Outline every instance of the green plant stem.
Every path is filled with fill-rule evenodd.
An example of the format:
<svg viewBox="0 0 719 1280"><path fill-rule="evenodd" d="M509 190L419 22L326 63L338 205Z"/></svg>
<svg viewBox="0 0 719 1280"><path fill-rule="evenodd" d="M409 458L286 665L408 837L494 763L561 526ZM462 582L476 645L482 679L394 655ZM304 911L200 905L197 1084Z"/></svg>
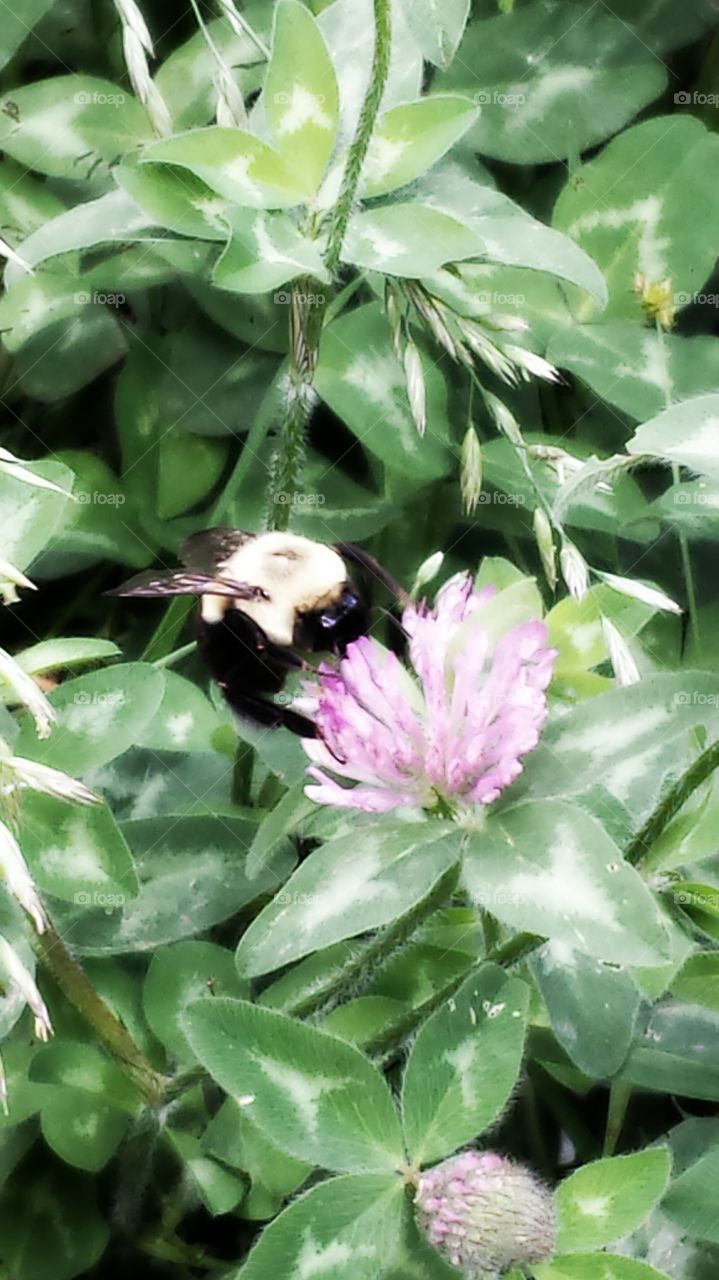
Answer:
<svg viewBox="0 0 719 1280"><path fill-rule="evenodd" d="M390 0L374 0L374 14L375 36L373 59L369 83L361 110L356 132L348 153L342 184L332 219L325 262L329 270L334 274L338 267L345 235L354 202L361 173L374 129L388 75L391 49L391 11Z"/></svg>
<svg viewBox="0 0 719 1280"><path fill-rule="evenodd" d="M543 1132L535 1085L531 1077L527 1076L523 1086L520 1103L524 1116L524 1127L529 1143L534 1165L542 1175L546 1177L552 1173L552 1161L550 1160Z"/></svg>
<svg viewBox="0 0 719 1280"><path fill-rule="evenodd" d="M633 865L638 865L645 861L653 845L669 823L693 793L719 766L719 740L710 746L697 758L663 799L631 842L625 853L625 860Z"/></svg>
<svg viewBox="0 0 719 1280"><path fill-rule="evenodd" d="M244 442L238 459L224 488L213 508L209 522L210 525L220 524L231 518L234 499L254 461L258 460L260 451L270 426L269 415L261 410L255 418Z"/></svg>
<svg viewBox="0 0 719 1280"><path fill-rule="evenodd" d="M699 630L696 594L688 539L685 531L680 527L677 531L690 620L695 642L698 646L700 637ZM668 360L665 341L665 331L657 317L656 326L657 340L664 366L668 370ZM673 485L679 485L681 478L679 465L674 463L671 468ZM667 383L665 378L665 408L671 407L672 401L670 394L666 389Z"/></svg>
<svg viewBox="0 0 719 1280"><path fill-rule="evenodd" d="M596 1137L572 1104L571 1098L549 1073L536 1062L531 1062L528 1068L537 1093L544 1105L552 1114L560 1128L564 1130L574 1146L580 1163L588 1162L598 1156Z"/></svg>
<svg viewBox="0 0 719 1280"><path fill-rule="evenodd" d="M402 1046L425 1020L455 994L469 974L470 969L465 969L454 975L445 984L419 1005L406 1011L397 1021L377 1034L373 1039L362 1045L363 1051L374 1057L378 1066L385 1068L392 1064L402 1051ZM493 962L508 969L543 944L545 938L526 933L519 933L502 946L487 954L479 963Z"/></svg>
<svg viewBox="0 0 719 1280"><path fill-rule="evenodd" d="M610 1085L609 1100L603 1149L602 1155L606 1157L614 1155L624 1123L628 1106L632 1093L632 1085L620 1080L613 1080Z"/></svg>
<svg viewBox="0 0 719 1280"><path fill-rule="evenodd" d="M195 1066L179 1072L169 1080L165 1088L165 1101L169 1103L208 1079L208 1073L203 1066Z"/></svg>
<svg viewBox="0 0 719 1280"><path fill-rule="evenodd" d="M283 531L288 526L303 464L306 429L315 403L313 384L318 357L324 310L324 304L307 301L316 298L314 282L305 278L293 283L290 311L290 362L284 390L284 411L279 444L273 463L270 487L270 505L268 515L268 528Z"/></svg>
<svg viewBox="0 0 719 1280"><path fill-rule="evenodd" d="M156 1108L163 1100L165 1080L152 1066L138 1047L124 1026L94 988L53 927L49 926L43 934L34 936L34 946L39 959L51 975L65 996L93 1028L99 1038L130 1077L148 1104Z"/></svg>
<svg viewBox="0 0 719 1280"><path fill-rule="evenodd" d="M381 964L409 941L419 927L450 897L456 886L459 872L458 864L453 864L438 880L431 891L412 909L391 925L377 933L369 942L359 945L357 952L344 962L339 978L334 974L322 988L313 991L282 1012L297 1017L306 1017L338 1004L344 999L355 998L362 994L367 982L375 976Z"/></svg>
<svg viewBox="0 0 719 1280"><path fill-rule="evenodd" d="M197 641L191 641L184 645L159 658L155 659L152 665L160 670L171 666L193 653L197 647Z"/></svg>
<svg viewBox="0 0 719 1280"><path fill-rule="evenodd" d="M226 0L225 4L220 4L221 9L232 9L234 19L243 30L248 37L255 45L264 60L269 61L271 57L271 50L254 30L247 20L237 8L233 0Z"/></svg>
<svg viewBox="0 0 719 1280"><path fill-rule="evenodd" d="M141 660L147 662L154 662L171 652L173 646L185 627L189 617L196 606L196 601L186 597L176 597L170 602L160 622L150 638L141 656Z"/></svg>
<svg viewBox="0 0 719 1280"><path fill-rule="evenodd" d="M377 1066L384 1070L394 1063L401 1053L404 1044L425 1020L455 994L470 972L469 967L456 974L419 1005L407 1010L401 1017L378 1033L370 1040L362 1044L363 1051L374 1059Z"/></svg>
<svg viewBox="0 0 719 1280"><path fill-rule="evenodd" d="M220 1259L214 1258L206 1254L199 1248L185 1242L176 1237L171 1240L146 1237L137 1242L141 1251L151 1257L179 1265L185 1265L192 1270L197 1269L226 1274L228 1270L228 1263Z"/></svg>
<svg viewBox="0 0 719 1280"><path fill-rule="evenodd" d="M689 616L695 642L699 646L700 638L696 593L689 544L686 532L682 529L678 529L678 537L687 597ZM678 485L681 479L679 466L673 463L672 468L673 485Z"/></svg>
<svg viewBox="0 0 719 1280"><path fill-rule="evenodd" d="M363 286L365 282L362 273L357 273L339 292L335 294L325 308L323 320L323 328L331 323L342 311L348 302Z"/></svg>

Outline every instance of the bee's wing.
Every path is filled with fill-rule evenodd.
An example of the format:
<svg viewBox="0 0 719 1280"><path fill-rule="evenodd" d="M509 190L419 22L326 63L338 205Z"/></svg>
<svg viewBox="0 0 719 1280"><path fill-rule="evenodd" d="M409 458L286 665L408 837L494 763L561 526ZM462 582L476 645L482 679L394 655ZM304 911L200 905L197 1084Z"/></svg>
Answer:
<svg viewBox="0 0 719 1280"><path fill-rule="evenodd" d="M193 573L206 574L215 573L242 544L255 538L256 534L228 527L215 527L197 533L186 539L181 548L180 558L185 566Z"/></svg>
<svg viewBox="0 0 719 1280"><path fill-rule="evenodd" d="M267 594L262 588L245 583L241 583L201 573L178 571L160 572L150 571L136 575L121 586L106 593L113 596L159 597L212 594L247 600L258 599L268 599Z"/></svg>

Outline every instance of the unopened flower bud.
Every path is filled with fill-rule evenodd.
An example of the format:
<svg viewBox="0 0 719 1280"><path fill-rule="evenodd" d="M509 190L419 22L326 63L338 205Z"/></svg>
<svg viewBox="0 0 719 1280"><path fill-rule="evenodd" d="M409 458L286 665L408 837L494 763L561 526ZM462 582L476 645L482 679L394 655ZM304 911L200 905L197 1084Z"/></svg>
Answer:
<svg viewBox="0 0 719 1280"><path fill-rule="evenodd" d="M32 678L23 670L5 650L0 649L0 680L8 686L17 701L23 703L34 718L38 737L43 738L47 737L56 718L55 712Z"/></svg>
<svg viewBox="0 0 719 1280"><path fill-rule="evenodd" d="M100 803L100 797L82 783L61 771L22 757L4 756L0 755L0 785L2 781L2 772L11 774L10 782L0 786L0 794L6 793L17 787L26 787L65 800L87 805Z"/></svg>
<svg viewBox="0 0 719 1280"><path fill-rule="evenodd" d="M589 588L589 570L586 562L576 546L566 538L563 542L560 554L560 563L564 580L572 597L581 601L586 595Z"/></svg>
<svg viewBox="0 0 719 1280"><path fill-rule="evenodd" d="M512 361L495 343L491 341L483 330L471 320L461 320L460 325L464 338L474 355L483 361L493 373L510 385L516 384L517 378L515 367Z"/></svg>
<svg viewBox="0 0 719 1280"><path fill-rule="evenodd" d="M474 427L470 426L464 438L461 453L461 491L465 509L470 515L474 512L480 500L482 489L482 460L480 443Z"/></svg>
<svg viewBox="0 0 719 1280"><path fill-rule="evenodd" d="M5 978L22 996L34 1015L35 1036L42 1041L47 1041L52 1033L52 1027L48 1011L33 978L12 946L4 937L0 934L0 977Z"/></svg>
<svg viewBox="0 0 719 1280"><path fill-rule="evenodd" d="M528 380L531 375L550 382L561 382L561 377L558 370L547 360L528 349L514 345L507 344L504 349L505 353L515 364L524 380Z"/></svg>
<svg viewBox="0 0 719 1280"><path fill-rule="evenodd" d="M556 558L553 534L550 522L543 508L537 507L534 512L533 523L535 537L546 579L551 589L554 590L557 584Z"/></svg>
<svg viewBox="0 0 719 1280"><path fill-rule="evenodd" d="M410 341L406 345L404 355L404 368L409 401L412 414L419 435L424 436L426 428L426 387L420 354L414 343Z"/></svg>
<svg viewBox="0 0 719 1280"><path fill-rule="evenodd" d="M143 48L152 55L154 51L151 37L142 13L135 0L115 0L115 6L121 18L123 25L133 31Z"/></svg>
<svg viewBox="0 0 719 1280"><path fill-rule="evenodd" d="M517 447L526 448L517 420L503 401L491 393L485 392L484 399L487 408L499 430Z"/></svg>
<svg viewBox="0 0 719 1280"><path fill-rule="evenodd" d="M47 926L47 919L35 885L19 846L13 835L4 822L0 821L0 877L4 882L9 894L14 897L31 918L38 934L42 934Z"/></svg>
<svg viewBox="0 0 719 1280"><path fill-rule="evenodd" d="M19 600L17 588L22 587L27 589L36 590L35 584L18 569L8 561L0 557L0 596L4 605L16 604Z"/></svg>
<svg viewBox="0 0 719 1280"><path fill-rule="evenodd" d="M641 677L636 663L626 642L620 632L608 618L603 617L601 621L603 636L608 649L611 662L619 685L626 686L639 682Z"/></svg>
<svg viewBox="0 0 719 1280"><path fill-rule="evenodd" d="M397 294L387 281L385 288L385 309L395 354L398 359L402 358L403 323Z"/></svg>
<svg viewBox="0 0 719 1280"><path fill-rule="evenodd" d="M214 79L217 96L216 116L217 124L222 127L246 128L248 122L242 93L229 68L219 56L215 70Z"/></svg>
<svg viewBox="0 0 719 1280"><path fill-rule="evenodd" d="M448 1263L460 1269L465 1280L495 1280L511 1269L538 1262L551 1256L554 1249L554 1213L552 1195L529 1170L496 1153L469 1151L451 1157L420 1176L416 1198L420 1230Z"/></svg>
<svg viewBox="0 0 719 1280"><path fill-rule="evenodd" d="M444 553L439 550L427 558L420 566L417 571L410 595L415 598L422 589L437 576L442 566L444 558Z"/></svg>

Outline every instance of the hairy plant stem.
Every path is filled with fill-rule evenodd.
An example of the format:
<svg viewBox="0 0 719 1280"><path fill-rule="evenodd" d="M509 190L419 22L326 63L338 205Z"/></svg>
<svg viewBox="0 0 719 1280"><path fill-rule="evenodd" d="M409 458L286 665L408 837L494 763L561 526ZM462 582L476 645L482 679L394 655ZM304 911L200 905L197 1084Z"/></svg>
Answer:
<svg viewBox="0 0 719 1280"><path fill-rule="evenodd" d="M92 1027L101 1041L112 1053L118 1063L130 1077L149 1106L158 1107L163 1100L165 1080L152 1066L138 1047L124 1026L94 988L53 927L49 926L43 934L34 936L33 943L36 953L65 996Z"/></svg>
<svg viewBox="0 0 719 1280"><path fill-rule="evenodd" d="M290 336L290 353L279 442L273 463L269 489L268 528L283 530L288 527L295 495L298 490L304 456L305 434L315 400L313 385L327 303L319 283L310 279L300 279L293 283L289 318ZM391 47L390 0L374 0L375 43L370 77L354 138L349 148L340 192L331 217L325 263L331 275L335 275L339 266L342 247L352 210L363 165L374 129L388 73Z"/></svg>
<svg viewBox="0 0 719 1280"><path fill-rule="evenodd" d="M290 362L284 390L284 412L278 449L274 458L270 486L270 509L268 515L268 526L272 529L285 530L288 526L303 464L305 435L315 399L313 384L318 357L324 310L324 301L316 302L324 296L314 292L321 287L311 279L304 278L294 282L292 289L289 324L290 330Z"/></svg>
<svg viewBox="0 0 719 1280"><path fill-rule="evenodd" d="M228 1268L227 1262L204 1253L202 1249L183 1241L176 1236L172 1240L149 1236L139 1238L138 1245L140 1251L153 1258L180 1266L186 1265L187 1270L183 1270L183 1274L190 1276L195 1269L202 1269L206 1271L227 1274Z"/></svg>
<svg viewBox="0 0 719 1280"><path fill-rule="evenodd" d="M451 897L457 883L459 868L456 862L442 874L427 895L411 910L385 929L381 930L368 942L358 945L357 951L345 961L340 974L331 974L327 983L310 992L290 1006L283 1009L284 1013L303 1018L318 1014L336 1006L344 999L356 998L362 994L367 984L376 974L381 964L402 949L426 920Z"/></svg>
<svg viewBox="0 0 719 1280"><path fill-rule="evenodd" d="M625 860L632 865L638 865L646 861L653 845L673 818L680 810L691 795L719 766L719 741L712 744L698 757L666 795L631 842L625 853Z"/></svg>
<svg viewBox="0 0 719 1280"><path fill-rule="evenodd" d="M385 1028L372 1039L362 1045L363 1051L373 1057L378 1066L385 1069L399 1057L406 1042L426 1019L453 996L468 976L470 970L466 969L454 975L441 987L419 1005L406 1011L397 1021ZM503 945L489 952L477 962L481 965L490 961L508 969L544 943L544 938L528 933L519 933Z"/></svg>
<svg viewBox="0 0 719 1280"><path fill-rule="evenodd" d="M688 538L686 533L683 529L679 529L678 538L687 598L689 617L696 645L700 645L700 634L696 593ZM681 479L680 470L678 464L672 464L672 481L675 486L679 484Z"/></svg>
<svg viewBox="0 0 719 1280"><path fill-rule="evenodd" d="M363 166L374 129L389 70L391 47L391 11L390 0L374 0L375 43L369 83L360 114L357 129L348 154L341 188L333 216L326 256L326 265L333 274L338 267L344 239Z"/></svg>
<svg viewBox="0 0 719 1280"><path fill-rule="evenodd" d="M304 1019L336 1007L343 994L355 998L358 992L350 989L365 973L374 975L379 959L385 959L409 940L421 923L433 913L451 891L458 868L451 867L411 916L404 917L401 931L395 926L381 934L369 944L359 944L356 953L343 962L339 983L336 973L331 973L327 981L296 1001L282 1006L280 1011L287 1016ZM378 1067L386 1069L399 1058L407 1041L425 1020L455 994L470 972L469 967L452 976L445 984L419 1005L404 1012L399 1018L376 1035L360 1044L361 1049L374 1059ZM509 969L544 943L544 937L522 932L515 935L502 945L490 951L478 961L479 965L490 962ZM207 1076L203 1068L192 1068L177 1075L167 1086L165 1095L167 1102L180 1096Z"/></svg>

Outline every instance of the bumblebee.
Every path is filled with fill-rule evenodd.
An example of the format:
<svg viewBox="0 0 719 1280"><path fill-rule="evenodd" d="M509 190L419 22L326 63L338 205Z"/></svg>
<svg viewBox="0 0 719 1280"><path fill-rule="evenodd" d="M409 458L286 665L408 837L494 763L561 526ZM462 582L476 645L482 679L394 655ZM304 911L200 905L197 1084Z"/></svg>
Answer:
<svg viewBox="0 0 719 1280"><path fill-rule="evenodd" d="M197 595L200 599L195 623L199 652L232 710L259 725L282 726L303 737L318 736L312 720L273 700L282 688L289 672L305 666L300 653L329 652L341 656L350 642L367 633L370 623L370 606L351 574L357 571L384 584L396 598L407 599L402 589L369 554L349 542L330 546L286 531L254 533L228 528L214 528L190 537L180 553L185 568L163 573L147 572L136 576L109 594L119 596L154 597Z"/></svg>

